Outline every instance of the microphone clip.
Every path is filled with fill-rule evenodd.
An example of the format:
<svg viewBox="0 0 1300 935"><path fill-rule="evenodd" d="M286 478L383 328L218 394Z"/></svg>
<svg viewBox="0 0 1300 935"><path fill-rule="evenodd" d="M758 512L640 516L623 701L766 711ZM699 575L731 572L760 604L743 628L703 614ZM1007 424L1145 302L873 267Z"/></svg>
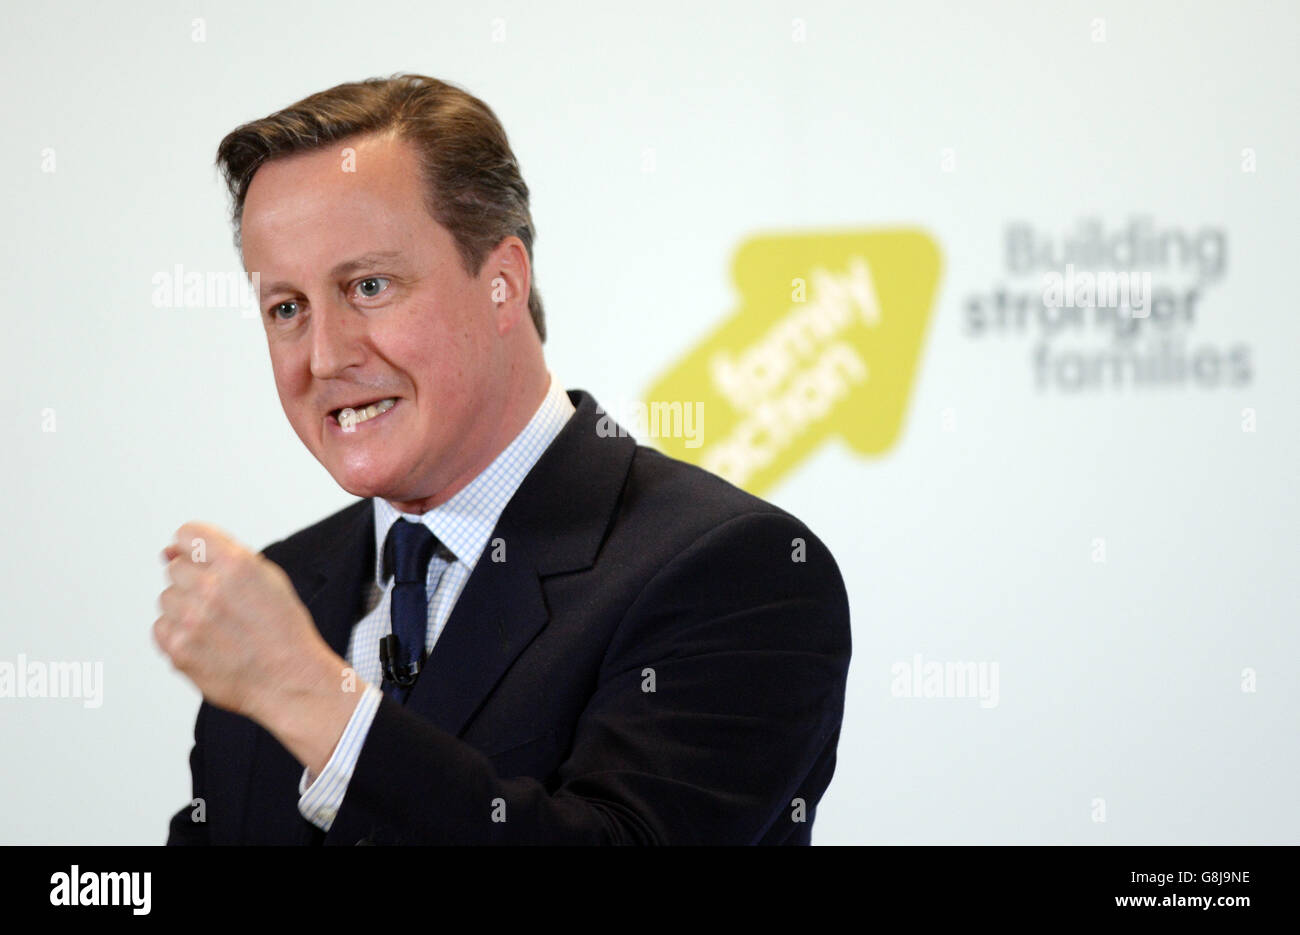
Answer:
<svg viewBox="0 0 1300 935"><path fill-rule="evenodd" d="M388 634L380 639L379 656L385 680L404 688L410 688L415 682L421 669L424 655L423 651L410 665L400 662L401 650L399 640L395 634Z"/></svg>

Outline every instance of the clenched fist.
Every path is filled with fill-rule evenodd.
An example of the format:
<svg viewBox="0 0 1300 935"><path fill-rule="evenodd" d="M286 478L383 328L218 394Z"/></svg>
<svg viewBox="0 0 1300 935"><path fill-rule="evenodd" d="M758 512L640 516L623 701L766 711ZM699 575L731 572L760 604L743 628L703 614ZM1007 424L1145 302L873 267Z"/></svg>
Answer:
<svg viewBox="0 0 1300 935"><path fill-rule="evenodd" d="M356 694L340 699L340 684L348 665L324 641L286 574L274 563L240 545L215 527L189 522L178 529L174 540L163 552L171 585L160 594L161 615L152 626L155 641L176 668L192 680L210 704L253 718L278 735L311 733L323 715L320 702L335 713L319 738L327 755L342 728L337 715L355 706Z"/></svg>

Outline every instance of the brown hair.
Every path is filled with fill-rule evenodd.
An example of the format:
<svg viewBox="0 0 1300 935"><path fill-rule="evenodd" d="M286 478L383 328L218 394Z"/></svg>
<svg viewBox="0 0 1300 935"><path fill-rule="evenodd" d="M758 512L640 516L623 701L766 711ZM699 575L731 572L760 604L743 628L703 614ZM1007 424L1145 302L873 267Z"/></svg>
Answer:
<svg viewBox="0 0 1300 935"><path fill-rule="evenodd" d="M219 145L216 162L232 198L231 214L236 246L240 247L242 213L248 188L257 169L271 159L320 148L358 134L394 132L419 150L430 215L453 235L465 271L477 277L488 254L508 235L520 237L532 263L534 232L529 206L529 192L500 121L485 103L457 86L418 74L399 74L343 84L312 95L268 116L242 125L228 134ZM538 289L530 282L529 311L540 340L545 341L544 311Z"/></svg>

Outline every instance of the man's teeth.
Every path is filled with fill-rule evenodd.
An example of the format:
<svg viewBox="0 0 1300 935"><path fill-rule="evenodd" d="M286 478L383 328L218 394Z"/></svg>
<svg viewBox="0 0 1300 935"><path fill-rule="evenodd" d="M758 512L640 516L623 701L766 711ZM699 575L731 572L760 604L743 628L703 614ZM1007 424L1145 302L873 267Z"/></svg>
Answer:
<svg viewBox="0 0 1300 935"><path fill-rule="evenodd" d="M396 403L396 398L389 398L377 402L359 410L348 407L341 410L338 415L337 420L341 426L355 425L365 421L392 408Z"/></svg>

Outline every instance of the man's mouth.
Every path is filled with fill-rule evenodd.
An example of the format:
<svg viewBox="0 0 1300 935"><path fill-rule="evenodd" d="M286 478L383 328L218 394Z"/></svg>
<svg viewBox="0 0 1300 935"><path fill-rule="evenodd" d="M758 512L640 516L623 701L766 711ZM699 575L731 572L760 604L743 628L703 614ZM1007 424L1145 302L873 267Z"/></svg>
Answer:
<svg viewBox="0 0 1300 935"><path fill-rule="evenodd" d="M366 421L388 411L396 405L397 398L386 398L363 405L345 407L333 411L329 414L339 426L346 429Z"/></svg>

